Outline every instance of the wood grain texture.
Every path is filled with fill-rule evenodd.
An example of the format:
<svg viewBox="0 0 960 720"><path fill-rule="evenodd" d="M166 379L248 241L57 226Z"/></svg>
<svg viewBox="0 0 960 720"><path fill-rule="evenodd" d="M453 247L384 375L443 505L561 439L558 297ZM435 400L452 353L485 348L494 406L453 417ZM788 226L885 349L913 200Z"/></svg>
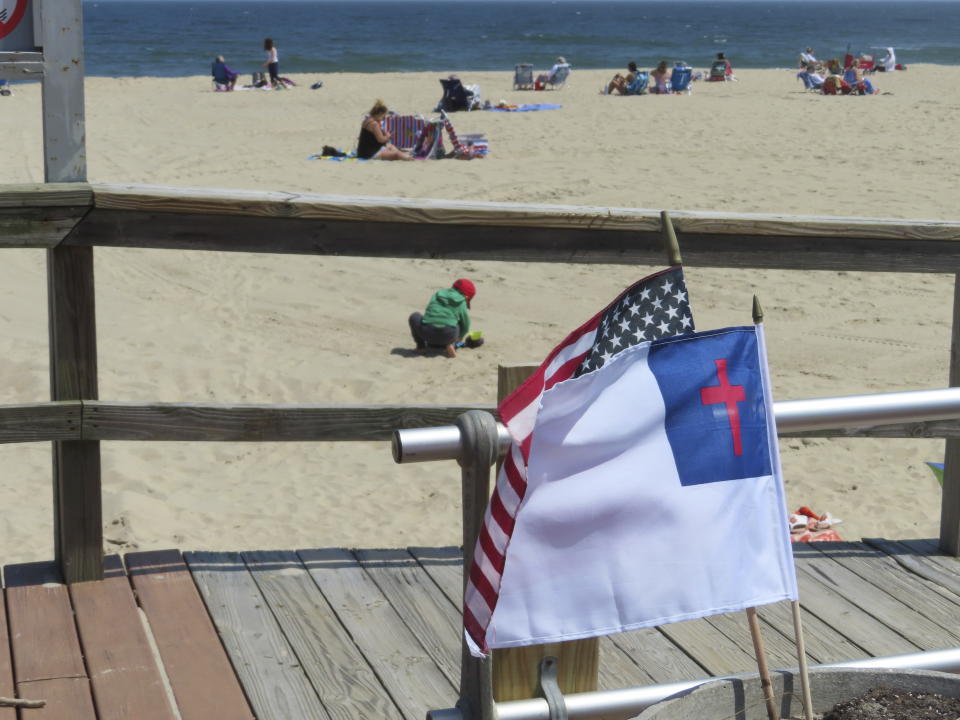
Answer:
<svg viewBox="0 0 960 720"><path fill-rule="evenodd" d="M81 412L82 406L80 401L64 401L60 402L36 403L17 405L0 405L0 443L35 442L57 440L79 440L81 436Z"/></svg>
<svg viewBox="0 0 960 720"><path fill-rule="evenodd" d="M4 572L8 616L13 658L17 683L64 678L87 678L86 672L74 622L74 617L67 586L62 584L59 570L54 563L40 562L5 566Z"/></svg>
<svg viewBox="0 0 960 720"><path fill-rule="evenodd" d="M244 720L254 719L239 682L191 576L178 550L127 553L125 560L129 575L141 607L147 618L159 653L164 665L182 720L205 720L216 717Z"/></svg>
<svg viewBox="0 0 960 720"><path fill-rule="evenodd" d="M84 403L83 438L96 440L227 441L347 441L391 440L393 430L452 424L460 414L477 406L395 405L247 405L180 403L109 403L97 401Z"/></svg>
<svg viewBox="0 0 960 720"><path fill-rule="evenodd" d="M170 705L162 677L143 627L130 585L118 556L109 556L105 561L105 577L102 581L77 583L69 586L70 593L99 720L124 720L131 717L140 720L175 720L174 712Z"/></svg>
<svg viewBox="0 0 960 720"><path fill-rule="evenodd" d="M922 649L938 649L948 646L952 647L960 644L960 636L955 629L951 630L940 626L932 620L920 609L914 606L902 592L895 591L892 585L885 584L885 574L878 571L871 582L858 575L832 556L846 551L849 545L842 545L837 548L829 548L831 557L820 552L807 558L801 568L803 572L813 575L826 586L899 634Z"/></svg>
<svg viewBox="0 0 960 720"><path fill-rule="evenodd" d="M0 696L9 697L15 696L15 687L10 646L10 636L8 628L6 609L6 602L2 592L0 592ZM3 707L0 710L0 720L17 720L17 712L15 708Z"/></svg>
<svg viewBox="0 0 960 720"><path fill-rule="evenodd" d="M371 577L413 634L419 638L422 646L453 685L459 682L461 653L462 617L418 563L405 549L392 550L356 550L355 554L367 574Z"/></svg>
<svg viewBox="0 0 960 720"><path fill-rule="evenodd" d="M22 711L22 717L28 720L98 720L92 698L89 679L85 678L54 678L50 679L18 683L18 695L25 698L46 700L46 705L42 708Z"/></svg>
<svg viewBox="0 0 960 720"><path fill-rule="evenodd" d="M57 246L73 229L88 211L87 207L41 207L19 208L0 207L0 248L51 248Z"/></svg>
<svg viewBox="0 0 960 720"><path fill-rule="evenodd" d="M651 682L656 683L698 679L708 675L707 670L673 644L656 627L611 635L609 639L636 662L644 673L650 676ZM601 683L606 670L602 661L600 667ZM601 654L603 651L603 643L601 643Z"/></svg>
<svg viewBox="0 0 960 720"><path fill-rule="evenodd" d="M942 550L955 557L960 557L960 439L952 438L945 443L944 468L942 490L939 545ZM952 317L950 361L948 379L950 387L960 386L960 272L954 278L953 312Z"/></svg>
<svg viewBox="0 0 960 720"><path fill-rule="evenodd" d="M839 631L805 609L801 608L801 617L805 648L808 658L815 663L821 664L839 662L855 658L865 657L869 654L862 648L851 642ZM758 609L762 621L776 629L788 639L795 636L791 603L787 602L770 603ZM792 657L796 658L795 649ZM798 665L797 660L791 665Z"/></svg>
<svg viewBox="0 0 960 720"><path fill-rule="evenodd" d="M704 620L700 619L674 623L662 626L660 630L670 641L708 670L710 676L756 672L756 662L752 652L747 652L738 644Z"/></svg>
<svg viewBox="0 0 960 720"><path fill-rule="evenodd" d="M382 718L386 720L399 720L402 716L370 666L349 635L293 550L244 552L243 557L253 577L321 700L328 716L333 720L365 720L369 718Z"/></svg>
<svg viewBox="0 0 960 720"><path fill-rule="evenodd" d="M322 720L328 717L296 654L290 646L259 589L247 569L239 553L192 552L185 554L185 558L258 720L288 720L292 718L315 718Z"/></svg>
<svg viewBox="0 0 960 720"><path fill-rule="evenodd" d="M404 623L388 600L350 552L340 549L298 550L298 555L369 663L377 670L379 678L406 719L421 720L428 709L453 706L456 699L454 687L435 664L418 639Z"/></svg>
<svg viewBox="0 0 960 720"><path fill-rule="evenodd" d="M80 182L50 182L46 183L14 184L0 184L0 208L41 208L45 207L76 208L88 209L93 207L93 190L89 184ZM0 53L0 62L4 54Z"/></svg>

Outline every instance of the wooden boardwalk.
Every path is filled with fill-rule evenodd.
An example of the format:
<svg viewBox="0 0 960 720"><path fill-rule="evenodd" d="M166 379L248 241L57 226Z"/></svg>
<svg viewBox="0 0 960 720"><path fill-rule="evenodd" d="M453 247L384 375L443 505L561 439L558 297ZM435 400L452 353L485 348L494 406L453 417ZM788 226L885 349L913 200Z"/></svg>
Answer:
<svg viewBox="0 0 960 720"><path fill-rule="evenodd" d="M418 548L395 550L328 549L231 553L158 551L107 557L107 577L102 581L62 585L49 562L6 566L0 616L0 695L47 700L46 708L20 711L22 718L83 720L133 718L140 720L249 719L273 720L422 719L428 709L453 706L459 677L461 558L458 548ZM960 560L938 554L934 541L799 544L795 547L807 650L811 664L960 647ZM600 645L600 688L607 689L749 672L754 668L751 642L744 614L719 616L603 638ZM759 609L771 667L795 666L790 606L783 603ZM14 709L0 707L0 720L17 720Z"/></svg>

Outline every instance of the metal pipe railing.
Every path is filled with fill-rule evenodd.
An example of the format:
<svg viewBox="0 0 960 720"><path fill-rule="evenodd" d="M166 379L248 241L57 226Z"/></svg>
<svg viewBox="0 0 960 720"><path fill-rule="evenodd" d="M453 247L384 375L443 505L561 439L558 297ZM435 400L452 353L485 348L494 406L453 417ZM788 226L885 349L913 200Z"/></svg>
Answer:
<svg viewBox="0 0 960 720"><path fill-rule="evenodd" d="M784 433L914 422L942 420L960 418L960 388L941 389L774 402L774 412L778 431ZM394 460L398 463L409 463L460 458L461 450L460 434L457 426L436 427L395 431L392 440ZM502 424L498 424L500 452L505 452L510 442L509 433Z"/></svg>
<svg viewBox="0 0 960 720"><path fill-rule="evenodd" d="M629 718L639 713L647 707L676 694L712 681L747 678L750 674L706 678L698 680L619 689L571 694L564 696L569 720L590 720L597 717L610 718ZM960 674L960 648L946 649L883 657L877 657L813 666L809 669L829 667L842 668L904 669L931 670ZM496 720L550 720L548 705L544 698L496 703ZM457 708L428 711L426 720L466 720Z"/></svg>

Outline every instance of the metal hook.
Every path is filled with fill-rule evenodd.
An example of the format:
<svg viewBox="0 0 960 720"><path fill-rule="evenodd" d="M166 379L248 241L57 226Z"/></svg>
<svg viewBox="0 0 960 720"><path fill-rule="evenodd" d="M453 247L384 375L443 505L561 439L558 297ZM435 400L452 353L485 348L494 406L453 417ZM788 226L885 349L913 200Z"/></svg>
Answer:
<svg viewBox="0 0 960 720"><path fill-rule="evenodd" d="M568 715L566 703L558 684L558 659L553 656L546 656L541 659L538 670L538 693L547 701L550 720L568 720Z"/></svg>

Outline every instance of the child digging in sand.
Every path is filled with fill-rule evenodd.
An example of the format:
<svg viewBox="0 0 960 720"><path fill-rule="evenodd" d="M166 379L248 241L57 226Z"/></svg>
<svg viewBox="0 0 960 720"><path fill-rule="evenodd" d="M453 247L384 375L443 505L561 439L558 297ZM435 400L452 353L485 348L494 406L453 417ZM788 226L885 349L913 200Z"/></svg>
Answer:
<svg viewBox="0 0 960 720"><path fill-rule="evenodd" d="M461 341L465 347L477 347L483 343L483 339L469 336L470 328L469 308L476 291L474 283L465 277L455 281L450 288L444 288L434 293L423 313L415 312L411 314L408 321L413 339L419 352L426 352L429 347L444 348L448 357L452 358L456 357L456 347Z"/></svg>

